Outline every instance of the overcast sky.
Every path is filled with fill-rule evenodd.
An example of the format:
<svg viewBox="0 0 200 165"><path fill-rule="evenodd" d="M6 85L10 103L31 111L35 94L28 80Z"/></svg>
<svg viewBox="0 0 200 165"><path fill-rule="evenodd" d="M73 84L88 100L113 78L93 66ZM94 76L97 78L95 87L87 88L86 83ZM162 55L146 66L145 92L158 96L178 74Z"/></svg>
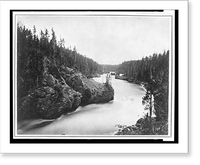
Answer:
<svg viewBox="0 0 200 165"><path fill-rule="evenodd" d="M124 16L118 17L98 16L80 16L56 17L50 16L46 17L36 16L32 17L28 16L18 17L18 21L31 30L35 24L38 33L46 28L48 29L51 35L51 28L53 28L59 41L60 36L65 39L65 46L67 47L71 46L72 48L76 45L77 50L80 54L85 55L90 58L96 61L100 64L118 64L128 60L136 60L146 56L152 55L154 53L163 53L164 50L168 50L170 47L170 19L161 17Z"/></svg>

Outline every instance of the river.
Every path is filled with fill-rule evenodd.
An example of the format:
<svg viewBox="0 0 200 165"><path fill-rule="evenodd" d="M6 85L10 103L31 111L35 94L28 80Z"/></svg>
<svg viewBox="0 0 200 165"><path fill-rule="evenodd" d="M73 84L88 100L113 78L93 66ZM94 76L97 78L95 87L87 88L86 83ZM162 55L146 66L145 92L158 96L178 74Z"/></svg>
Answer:
<svg viewBox="0 0 200 165"><path fill-rule="evenodd" d="M114 95L114 100L108 103L100 104L92 104L85 106L81 106L74 112L70 114L61 116L60 118L53 121L45 120L30 120L25 122L19 127L18 132L19 134L50 135L59 135L63 134L68 135L112 135L116 133L118 129L117 124L126 125L132 125L136 123L139 118L143 117L146 112L142 103L142 97L145 93L145 90L139 85L127 82L127 81L116 79L112 75L112 85L114 89L115 94ZM94 80L100 82L105 81L105 75L98 78L94 78Z"/></svg>

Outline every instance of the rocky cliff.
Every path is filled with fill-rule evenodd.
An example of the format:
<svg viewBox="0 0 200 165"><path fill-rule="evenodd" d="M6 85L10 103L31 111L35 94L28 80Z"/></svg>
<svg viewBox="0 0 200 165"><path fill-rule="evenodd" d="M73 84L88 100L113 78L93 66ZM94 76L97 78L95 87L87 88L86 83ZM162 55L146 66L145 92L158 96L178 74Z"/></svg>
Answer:
<svg viewBox="0 0 200 165"><path fill-rule="evenodd" d="M67 114L67 113L75 111L80 105L85 105L93 103L104 103L114 99L114 90L110 85L103 84L96 82L92 79L88 79L80 73L76 72L72 69L63 66L60 70L55 66L53 68L52 65L47 61L45 66L46 70L44 72L43 84L30 90L28 95L22 98L18 103L18 111L17 115L18 117L18 121L26 119L40 118L47 119L54 119L59 117L63 114Z"/></svg>

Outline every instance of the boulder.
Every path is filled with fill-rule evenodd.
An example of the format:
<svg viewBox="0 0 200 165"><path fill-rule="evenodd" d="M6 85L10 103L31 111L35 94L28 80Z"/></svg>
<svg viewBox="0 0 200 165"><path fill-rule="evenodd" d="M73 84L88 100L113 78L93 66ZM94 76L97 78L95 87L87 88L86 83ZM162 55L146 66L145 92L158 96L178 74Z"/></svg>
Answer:
<svg viewBox="0 0 200 165"><path fill-rule="evenodd" d="M27 96L23 97L22 99L18 101L18 108L17 112L18 121L25 119L32 119L36 118L49 119L55 119L59 117L64 114L75 111L79 105L85 105L93 103L103 103L108 102L114 99L114 89L109 85L103 84L87 78L80 73L76 72L72 69L62 66L60 70L55 66L47 68L48 60L46 63L46 68L43 77L42 84L38 87L33 88L29 91Z"/></svg>
<svg viewBox="0 0 200 165"><path fill-rule="evenodd" d="M114 99L114 90L112 87L112 86L97 82L92 79L89 79L84 76L80 73L74 73L69 76L69 75L62 74L62 76L67 84L76 91L82 94L81 105L85 105L93 103L105 103L110 101Z"/></svg>
<svg viewBox="0 0 200 165"><path fill-rule="evenodd" d="M146 121L145 120L144 118L140 118L135 125L136 127L140 127L142 125L144 125L142 124Z"/></svg>
<svg viewBox="0 0 200 165"><path fill-rule="evenodd" d="M18 120L33 118L54 119L55 119L59 117L63 114L71 112L75 110L80 104L82 95L78 92L75 91L67 85L61 85L57 84L59 85L53 86L39 87L30 91L29 95L21 99L20 108L18 108Z"/></svg>
<svg viewBox="0 0 200 165"><path fill-rule="evenodd" d="M105 103L110 101L114 99L114 89L109 85L104 84L100 83L97 82L92 79L82 78L82 82L83 84L82 88L76 90L82 94L82 98L81 105L85 105L93 103Z"/></svg>

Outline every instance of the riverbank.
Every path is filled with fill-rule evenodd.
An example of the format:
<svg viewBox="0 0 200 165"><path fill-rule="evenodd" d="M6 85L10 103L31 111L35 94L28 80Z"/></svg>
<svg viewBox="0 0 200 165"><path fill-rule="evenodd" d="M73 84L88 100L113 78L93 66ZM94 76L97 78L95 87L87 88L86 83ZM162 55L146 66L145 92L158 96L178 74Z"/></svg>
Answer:
<svg viewBox="0 0 200 165"><path fill-rule="evenodd" d="M123 125L117 125L117 126L119 129L117 133L114 134L116 135L168 135L168 121L166 120L160 121L156 121L156 119L154 118L151 119L151 124L150 122L150 118L148 117L143 117L145 118L141 118L135 123L137 124L129 126Z"/></svg>
<svg viewBox="0 0 200 165"><path fill-rule="evenodd" d="M115 77L115 79L124 80L129 82L132 83L140 85L143 87L144 87L145 90L145 86L147 85L147 83L143 83L145 82L135 80L132 78L126 77L128 76L120 75L116 74Z"/></svg>
<svg viewBox="0 0 200 165"><path fill-rule="evenodd" d="M115 135L168 135L168 120L159 118L159 122L158 119L157 121L158 117L151 117L151 121L150 123L150 118L149 116L145 116L142 118L138 119L135 125L129 125L131 126L123 125L118 125L119 130L118 131ZM147 83L138 81L136 82L124 76L119 76L114 78L127 81L130 83L132 83L140 85L145 91L146 92L149 86L149 84Z"/></svg>

